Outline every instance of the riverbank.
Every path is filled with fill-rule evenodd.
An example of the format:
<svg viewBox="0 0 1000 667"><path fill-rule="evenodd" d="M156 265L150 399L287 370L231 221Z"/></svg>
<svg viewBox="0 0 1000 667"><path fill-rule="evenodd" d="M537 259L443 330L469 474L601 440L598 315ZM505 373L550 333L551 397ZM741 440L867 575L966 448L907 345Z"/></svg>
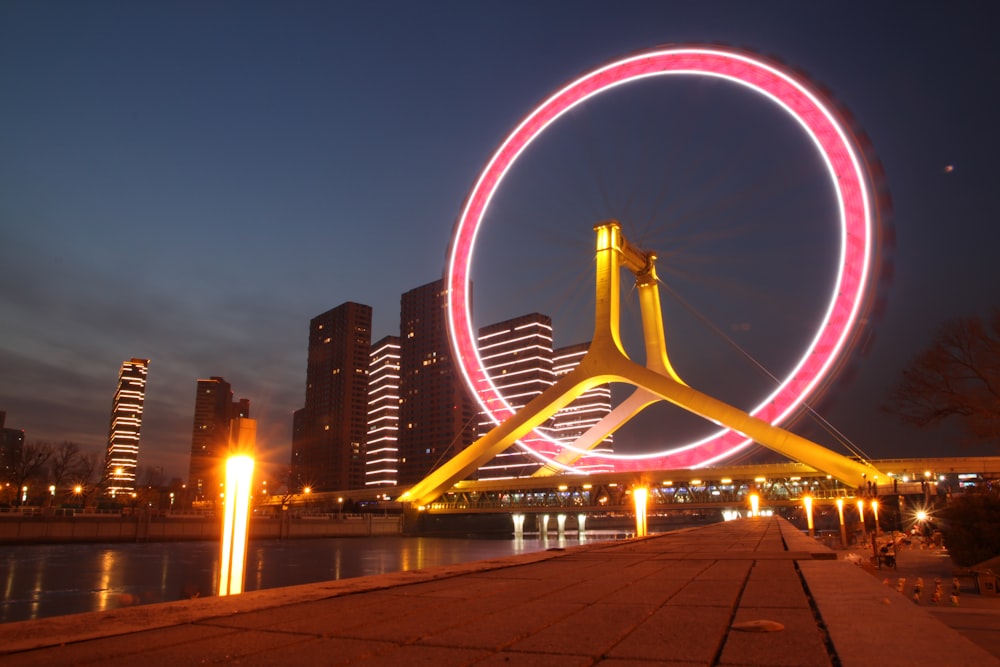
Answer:
<svg viewBox="0 0 1000 667"><path fill-rule="evenodd" d="M141 512L134 514L81 514L61 516L0 514L0 545L123 542L159 542L209 540L220 540L221 524L218 518L210 515ZM400 515L339 515L335 514L295 515L285 513L275 516L255 517L250 520L250 539L287 539L337 537L365 537L403 534L403 521Z"/></svg>

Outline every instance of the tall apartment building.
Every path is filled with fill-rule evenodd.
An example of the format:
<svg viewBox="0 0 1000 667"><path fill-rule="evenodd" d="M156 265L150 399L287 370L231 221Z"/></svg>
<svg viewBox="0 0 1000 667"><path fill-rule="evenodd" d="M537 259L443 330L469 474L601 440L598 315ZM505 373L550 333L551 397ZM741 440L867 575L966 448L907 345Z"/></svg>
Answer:
<svg viewBox="0 0 1000 667"><path fill-rule="evenodd" d="M305 406L293 414L292 452L290 488L296 490L306 486L318 491L365 488L365 450L368 404L367 399L372 310L370 306L348 302L315 317L310 322L305 401Z"/></svg>
<svg viewBox="0 0 1000 667"><path fill-rule="evenodd" d="M233 419L250 417L249 399L233 400L232 386L221 377L213 376L208 379L197 380L188 486L198 501L214 501L219 498L225 479L225 461L229 450L230 427Z"/></svg>
<svg viewBox="0 0 1000 667"><path fill-rule="evenodd" d="M394 486L397 482L399 456L397 442L398 434L400 386L400 340L398 336L387 336L372 345L370 357L368 395L368 430L366 448L366 466L365 483L366 487Z"/></svg>
<svg viewBox="0 0 1000 667"><path fill-rule="evenodd" d="M480 357L495 386L514 410L519 409L554 383L552 323L549 316L533 313L483 327L479 330L478 343ZM481 467L477 474L479 479L498 479L529 476L540 467L540 461L516 445L509 448ZM540 438L531 438L528 443L537 451L551 455L555 454L553 445ZM482 411L478 426L478 434L482 436L494 427L494 422Z"/></svg>
<svg viewBox="0 0 1000 667"><path fill-rule="evenodd" d="M401 299L400 339L400 394L398 443L399 455L398 483L403 486L414 484L475 439L477 412L452 359L446 321L446 287L442 279L405 292Z"/></svg>
<svg viewBox="0 0 1000 667"><path fill-rule="evenodd" d="M133 358L121 364L117 389L114 395L105 461L106 492L113 497L120 493L133 491L135 487L136 470L140 440L145 392L149 363L148 359Z"/></svg>
<svg viewBox="0 0 1000 667"><path fill-rule="evenodd" d="M556 414L552 423L553 432L560 441L567 444L571 443L610 412L611 408L611 384L602 384L584 393ZM553 369L557 379L574 369L589 349L590 341L556 349L553 353ZM608 464L588 464L586 459L580 459L574 467L587 472L610 472L612 467ZM613 436L608 436L604 441L590 451L596 453L613 453Z"/></svg>
<svg viewBox="0 0 1000 667"><path fill-rule="evenodd" d="M25 435L23 429L13 429L5 427L6 411L0 411L0 483L11 479L15 464L21 458L24 446Z"/></svg>

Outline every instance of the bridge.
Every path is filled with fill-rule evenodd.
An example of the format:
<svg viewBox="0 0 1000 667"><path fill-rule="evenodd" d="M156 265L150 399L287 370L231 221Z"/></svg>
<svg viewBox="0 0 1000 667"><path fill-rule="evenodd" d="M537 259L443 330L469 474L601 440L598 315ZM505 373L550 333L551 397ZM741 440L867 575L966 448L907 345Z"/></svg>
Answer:
<svg viewBox="0 0 1000 667"><path fill-rule="evenodd" d="M1000 457L934 457L905 459L880 459L872 463L887 476L874 487L848 486L833 476L802 463L791 462L722 466L694 469L632 471L583 475L565 475L481 481L465 480L459 482L421 510L429 514L543 513L557 511L580 513L630 513L635 509L630 495L635 487L649 489L649 511L713 509L744 509L749 507L749 496L756 493L763 509L801 505L806 494L818 505L833 505L837 499L851 500L873 496L936 496L960 491L963 487L1000 480ZM403 491L395 486L373 489L304 493L269 498L263 505L283 504L289 507L336 511L348 499L373 511L400 511L398 496Z"/></svg>

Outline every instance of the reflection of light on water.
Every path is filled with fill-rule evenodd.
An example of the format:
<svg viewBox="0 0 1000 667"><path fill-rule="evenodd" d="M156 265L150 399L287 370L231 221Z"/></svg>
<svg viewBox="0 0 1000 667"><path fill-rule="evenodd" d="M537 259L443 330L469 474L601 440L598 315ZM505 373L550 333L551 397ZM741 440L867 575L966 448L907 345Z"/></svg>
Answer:
<svg viewBox="0 0 1000 667"><path fill-rule="evenodd" d="M165 553L161 553L160 561L161 565L159 589L161 593L166 591L168 587L169 577L168 579L169 569L169 558Z"/></svg>
<svg viewBox="0 0 1000 667"><path fill-rule="evenodd" d="M108 609L111 598L111 577L116 561L116 552L107 548L102 554L101 559L101 565L100 582L98 588L98 598L97 611L103 611Z"/></svg>
<svg viewBox="0 0 1000 667"><path fill-rule="evenodd" d="M30 619L35 620L38 616L39 610L40 608L41 596L45 589L43 584L44 584L43 568L39 567L35 569L34 593L31 600L30 611Z"/></svg>
<svg viewBox="0 0 1000 667"><path fill-rule="evenodd" d="M256 560L254 568L255 590L262 590L264 586L263 583L263 560L260 547L254 550L254 557Z"/></svg>
<svg viewBox="0 0 1000 667"><path fill-rule="evenodd" d="M11 600L13 597L14 583L17 572L17 559L12 558L6 562L7 570L7 575L5 583L5 591L4 600Z"/></svg>

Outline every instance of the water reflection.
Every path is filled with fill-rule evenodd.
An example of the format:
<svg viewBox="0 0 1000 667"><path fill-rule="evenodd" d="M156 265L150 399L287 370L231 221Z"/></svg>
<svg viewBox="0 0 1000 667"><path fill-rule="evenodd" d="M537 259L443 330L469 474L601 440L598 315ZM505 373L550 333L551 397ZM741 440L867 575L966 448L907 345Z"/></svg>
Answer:
<svg viewBox="0 0 1000 667"><path fill-rule="evenodd" d="M0 610L0 623L163 601L177 600L215 594L218 574L219 546L216 542L183 542L175 543L42 545L0 546L0 573L4 594ZM578 544L578 537L542 538L528 536L515 540L381 537L361 538L336 538L251 542L247 566L253 576L247 578L245 590L249 591L483 560ZM614 537L588 534L583 541L591 542Z"/></svg>

